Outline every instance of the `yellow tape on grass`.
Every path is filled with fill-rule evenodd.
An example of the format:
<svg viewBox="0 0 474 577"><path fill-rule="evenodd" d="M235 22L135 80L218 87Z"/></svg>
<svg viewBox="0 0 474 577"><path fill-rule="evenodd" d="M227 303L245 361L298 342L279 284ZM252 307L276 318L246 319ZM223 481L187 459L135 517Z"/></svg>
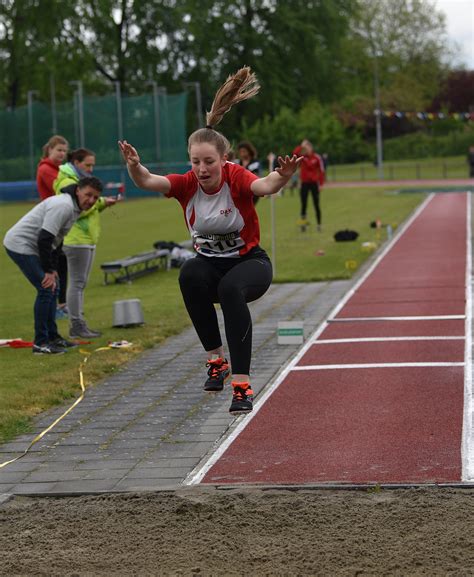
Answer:
<svg viewBox="0 0 474 577"><path fill-rule="evenodd" d="M23 453L13 459L0 463L0 469L18 460L27 454L34 445L40 440L50 431L66 416L82 401L85 395L85 388L83 371L88 359L93 353L101 351L119 348L129 348L133 344L126 341L110 342L108 346L98 348L93 351L88 351L81 349L79 352L86 355L79 367L79 379L81 391L81 394L69 408L49 426L35 437Z"/></svg>

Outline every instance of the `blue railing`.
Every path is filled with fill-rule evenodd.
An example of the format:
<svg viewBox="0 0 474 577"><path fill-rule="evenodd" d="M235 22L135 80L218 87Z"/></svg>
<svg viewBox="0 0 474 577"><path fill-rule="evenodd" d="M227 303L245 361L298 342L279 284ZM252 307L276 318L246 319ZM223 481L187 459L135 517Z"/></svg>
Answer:
<svg viewBox="0 0 474 577"><path fill-rule="evenodd" d="M117 166L97 166L94 171L94 175L101 179L106 187L104 194L116 195L120 184L125 183L125 195L129 198L138 197L155 196L157 195L137 188L131 180L125 167ZM0 202L15 202L34 201L39 199L36 182L32 181L16 181L12 182L0 182ZM183 173L190 169L190 164L186 162L179 162L175 163L151 164L147 165L151 172L155 172L159 174Z"/></svg>

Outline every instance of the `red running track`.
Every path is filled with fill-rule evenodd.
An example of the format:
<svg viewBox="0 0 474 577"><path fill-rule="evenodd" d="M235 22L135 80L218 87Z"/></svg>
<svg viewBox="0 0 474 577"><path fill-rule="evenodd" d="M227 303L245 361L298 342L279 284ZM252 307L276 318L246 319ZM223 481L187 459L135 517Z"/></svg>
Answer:
<svg viewBox="0 0 474 577"><path fill-rule="evenodd" d="M201 482L216 484L256 483L271 484L328 483L440 483L461 481L461 443L463 422L465 301L467 194L439 194L431 199L317 336L303 348L301 354L252 417L245 417L242 430L208 469Z"/></svg>

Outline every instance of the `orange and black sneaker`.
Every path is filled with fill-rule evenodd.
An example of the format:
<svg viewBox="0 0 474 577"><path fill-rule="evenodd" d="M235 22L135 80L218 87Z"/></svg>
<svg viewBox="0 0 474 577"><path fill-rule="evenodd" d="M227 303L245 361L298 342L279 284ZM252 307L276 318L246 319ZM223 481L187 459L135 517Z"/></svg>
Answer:
<svg viewBox="0 0 474 577"><path fill-rule="evenodd" d="M203 386L205 391L215 392L222 391L224 387L224 382L230 377L230 368L227 359L221 358L213 360L209 360L206 365L208 368L208 378Z"/></svg>
<svg viewBox="0 0 474 577"><path fill-rule="evenodd" d="M228 411L232 414L243 414L251 412L253 408L253 392L251 388L249 383L242 383L232 382L233 391L233 395L231 405Z"/></svg>

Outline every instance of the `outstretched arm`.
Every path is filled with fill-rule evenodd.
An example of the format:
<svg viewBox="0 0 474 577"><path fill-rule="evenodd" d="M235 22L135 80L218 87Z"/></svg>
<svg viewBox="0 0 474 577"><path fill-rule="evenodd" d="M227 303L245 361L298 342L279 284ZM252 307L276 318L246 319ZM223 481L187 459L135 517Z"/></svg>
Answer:
<svg viewBox="0 0 474 577"><path fill-rule="evenodd" d="M303 157L298 158L295 154L290 158L287 154L284 158L280 156L278 158L279 166L265 177L259 179L252 182L251 187L252 192L257 196L271 195L277 193L289 180L296 171Z"/></svg>
<svg viewBox="0 0 474 577"><path fill-rule="evenodd" d="M140 164L140 158L136 149L125 140L123 141L118 141L119 148L123 158L127 165L128 173L136 186L142 189L155 192L159 192L164 194L168 193L171 187L170 181L166 177L150 173L147 168Z"/></svg>

